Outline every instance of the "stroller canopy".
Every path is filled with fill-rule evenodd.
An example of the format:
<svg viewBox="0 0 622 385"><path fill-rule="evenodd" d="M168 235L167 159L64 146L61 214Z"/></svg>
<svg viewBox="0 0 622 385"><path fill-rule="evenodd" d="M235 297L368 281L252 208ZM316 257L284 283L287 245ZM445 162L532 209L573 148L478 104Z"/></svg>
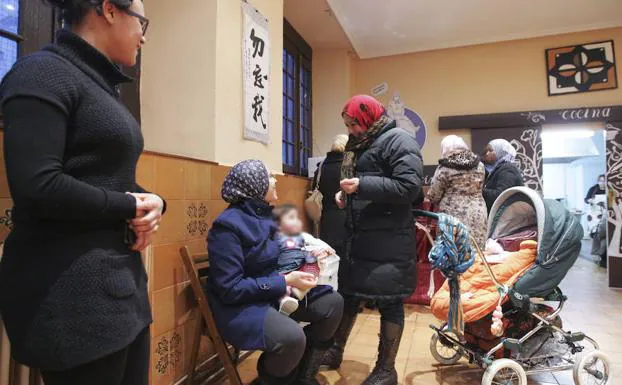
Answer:
<svg viewBox="0 0 622 385"><path fill-rule="evenodd" d="M554 200L543 200L537 192L525 187L516 187L507 190L500 195L492 206L488 223L488 237L494 239L512 235L529 228L537 228L538 251L536 265L524 274L514 286L515 290L522 294L540 297L546 296L557 287L575 262L580 252L583 235L583 230L578 220L566 210L562 204Z"/></svg>

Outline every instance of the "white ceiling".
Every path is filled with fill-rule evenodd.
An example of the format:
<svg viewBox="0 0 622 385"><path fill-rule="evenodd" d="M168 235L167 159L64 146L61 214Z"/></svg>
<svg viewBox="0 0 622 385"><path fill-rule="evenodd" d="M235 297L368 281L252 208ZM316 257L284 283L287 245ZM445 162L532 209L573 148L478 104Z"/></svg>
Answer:
<svg viewBox="0 0 622 385"><path fill-rule="evenodd" d="M284 0L284 15L287 20L305 40L312 48L333 49L342 49L353 50L350 42L337 20L334 16L326 0Z"/></svg>
<svg viewBox="0 0 622 385"><path fill-rule="evenodd" d="M622 26L622 0L382 0L327 0L332 10L359 56L363 58L369 58L438 49L527 38L588 30ZM326 0L306 0L307 3L322 2Z"/></svg>

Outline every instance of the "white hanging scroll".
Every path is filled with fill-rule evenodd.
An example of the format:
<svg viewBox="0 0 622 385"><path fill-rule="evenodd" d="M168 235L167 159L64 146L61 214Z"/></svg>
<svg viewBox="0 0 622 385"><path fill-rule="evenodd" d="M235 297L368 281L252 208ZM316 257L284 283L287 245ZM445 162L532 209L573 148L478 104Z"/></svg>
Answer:
<svg viewBox="0 0 622 385"><path fill-rule="evenodd" d="M244 28L243 33L243 71L244 93L244 138L266 144L269 142L269 112L270 100L269 96L270 82L270 46L268 26L268 20L248 3L242 2Z"/></svg>

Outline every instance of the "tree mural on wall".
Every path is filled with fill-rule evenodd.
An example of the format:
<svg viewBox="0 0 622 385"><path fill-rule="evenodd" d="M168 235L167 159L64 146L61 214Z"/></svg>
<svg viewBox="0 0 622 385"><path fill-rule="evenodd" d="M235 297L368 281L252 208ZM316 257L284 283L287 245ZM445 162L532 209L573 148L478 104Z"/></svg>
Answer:
<svg viewBox="0 0 622 385"><path fill-rule="evenodd" d="M609 240L608 251L608 256L622 257L621 243L622 237L622 141L622 129L612 124L606 124L606 131L607 138L606 143L607 176L608 198L608 220L609 224L608 229Z"/></svg>
<svg viewBox="0 0 622 385"><path fill-rule="evenodd" d="M525 128L519 138L510 140L510 142L517 152L515 162L519 168L523 173L524 180L527 187L540 192L542 191L542 150L541 127Z"/></svg>

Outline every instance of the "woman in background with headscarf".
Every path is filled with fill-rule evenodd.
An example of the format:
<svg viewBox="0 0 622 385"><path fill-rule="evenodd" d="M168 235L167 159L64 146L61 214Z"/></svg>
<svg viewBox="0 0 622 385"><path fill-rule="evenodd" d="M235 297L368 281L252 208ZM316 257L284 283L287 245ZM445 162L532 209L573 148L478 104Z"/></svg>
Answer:
<svg viewBox="0 0 622 385"><path fill-rule="evenodd" d="M487 173L485 183L484 181L483 196L489 213L494 202L502 192L512 187L519 186L523 186L524 182L521 170L513 163L516 156L516 150L506 139L494 139L486 147L483 157Z"/></svg>
<svg viewBox="0 0 622 385"><path fill-rule="evenodd" d="M485 176L485 169L478 156L471 151L463 139L455 135L451 135L444 138L441 143L441 157L430 188L427 197L434 205L438 205L439 211L457 218L468 227L480 247L484 247L486 240L487 213L486 206L482 193Z"/></svg>
<svg viewBox="0 0 622 385"><path fill-rule="evenodd" d="M364 381L364 385L397 385L395 362L404 326L404 311L403 300L413 292L413 265L416 258L415 238L413 224L412 204L421 193L423 168L419 147L414 136L405 130L397 127L395 121L386 115L384 106L371 96L359 95L348 101L341 114L350 135L341 169L341 191L337 193L336 199L339 207L346 209L348 233L346 258L340 263L339 286L345 302L343 319L335 335L335 345L327 353L324 363L328 368L336 369L342 364L344 348L355 321L361 301L374 300L381 315L381 325L378 357L375 367L369 377Z"/></svg>
<svg viewBox="0 0 622 385"><path fill-rule="evenodd" d="M328 286L318 286L313 274L297 271L282 276L277 273L277 262L279 247L276 237L277 230L270 203L276 201L276 179L270 176L266 166L259 160L248 160L235 165L226 176L222 189L222 198L231 205L215 221L208 235L208 248L210 264L207 292L217 325L225 340L240 350L264 350L258 362L259 379L254 384L285 385L292 383L307 385L317 385L316 375L325 352L333 343L333 336L341 318L343 309L343 298ZM303 290L311 289L305 302L301 302L298 310L289 317L278 312L275 307L281 297L285 295L287 285ZM303 329L297 322L305 322L310 324Z"/></svg>

